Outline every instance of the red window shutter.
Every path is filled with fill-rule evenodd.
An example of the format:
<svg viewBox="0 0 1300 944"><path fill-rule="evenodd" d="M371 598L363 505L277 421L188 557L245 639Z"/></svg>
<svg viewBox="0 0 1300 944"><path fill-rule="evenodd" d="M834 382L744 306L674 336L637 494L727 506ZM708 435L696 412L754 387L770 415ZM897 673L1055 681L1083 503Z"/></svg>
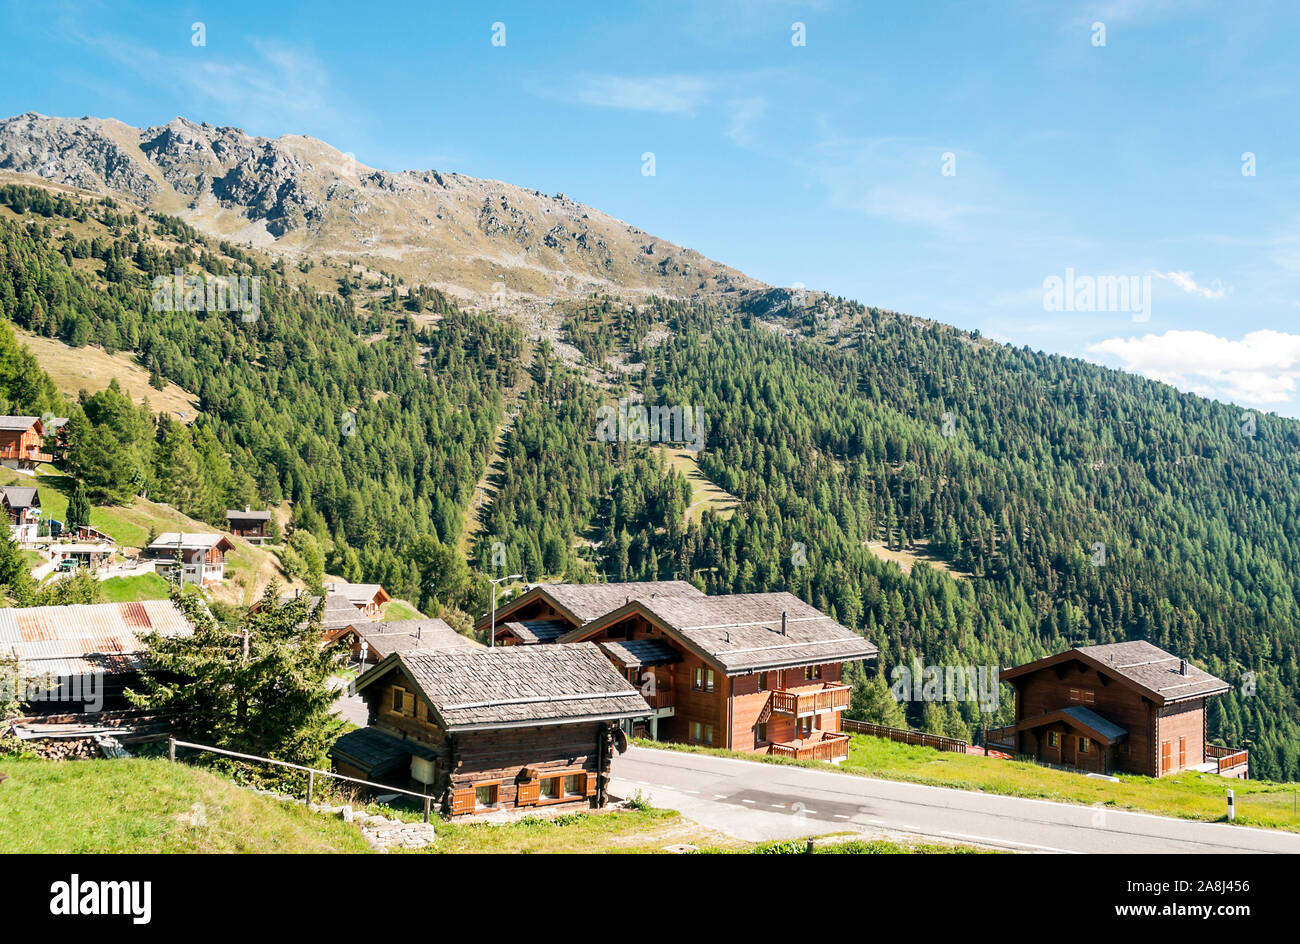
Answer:
<svg viewBox="0 0 1300 944"><path fill-rule="evenodd" d="M453 791L452 815L457 815L474 812L475 807L475 791L473 787L468 787Z"/></svg>
<svg viewBox="0 0 1300 944"><path fill-rule="evenodd" d="M522 806L535 805L539 799L539 794L540 780L534 779L531 781L517 784L517 791L516 806Z"/></svg>

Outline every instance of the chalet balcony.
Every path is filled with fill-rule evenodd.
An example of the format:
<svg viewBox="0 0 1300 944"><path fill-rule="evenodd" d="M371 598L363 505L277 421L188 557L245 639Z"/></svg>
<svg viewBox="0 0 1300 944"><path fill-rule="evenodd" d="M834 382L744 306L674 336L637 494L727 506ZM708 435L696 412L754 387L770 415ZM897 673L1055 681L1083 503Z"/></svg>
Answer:
<svg viewBox="0 0 1300 944"><path fill-rule="evenodd" d="M773 690L770 703L772 713L800 718L825 713L845 710L850 704L851 689L847 686L827 683L820 683L816 685L784 690Z"/></svg>
<svg viewBox="0 0 1300 944"><path fill-rule="evenodd" d="M674 713L675 703L674 693L672 689L661 689L649 694L642 694L646 701L658 716L667 716Z"/></svg>
<svg viewBox="0 0 1300 944"><path fill-rule="evenodd" d="M1239 749L1209 744L1205 744L1205 757L1208 765L1213 764L1215 769L1210 772L1217 772L1220 776L1234 777L1244 779L1248 777L1249 752L1245 749Z"/></svg>
<svg viewBox="0 0 1300 944"><path fill-rule="evenodd" d="M34 447L24 448L11 447L0 449L0 461L12 461L49 463L53 461L53 456Z"/></svg>
<svg viewBox="0 0 1300 944"><path fill-rule="evenodd" d="M771 755L803 760L816 760L834 763L847 759L849 755L850 738L845 734L824 732L816 732L810 737L788 742L774 742L771 746Z"/></svg>

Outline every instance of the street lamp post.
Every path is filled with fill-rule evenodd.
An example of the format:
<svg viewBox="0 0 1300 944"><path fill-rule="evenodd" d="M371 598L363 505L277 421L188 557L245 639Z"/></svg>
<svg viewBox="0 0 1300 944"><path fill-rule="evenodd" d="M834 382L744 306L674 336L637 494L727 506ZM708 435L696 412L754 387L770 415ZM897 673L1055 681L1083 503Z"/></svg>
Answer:
<svg viewBox="0 0 1300 944"><path fill-rule="evenodd" d="M491 617L490 640L490 647L495 647L495 615L496 609L497 585L502 581L522 579L523 574L513 574L494 579L489 577L492 588L492 602Z"/></svg>

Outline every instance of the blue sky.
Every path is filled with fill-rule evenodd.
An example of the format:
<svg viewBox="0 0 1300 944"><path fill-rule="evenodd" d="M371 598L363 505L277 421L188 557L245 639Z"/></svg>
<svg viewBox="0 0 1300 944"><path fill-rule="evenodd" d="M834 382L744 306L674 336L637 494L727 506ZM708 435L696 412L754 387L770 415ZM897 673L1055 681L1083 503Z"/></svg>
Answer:
<svg viewBox="0 0 1300 944"><path fill-rule="evenodd" d="M982 3L686 2L563 4L136 3L13 4L0 0L0 113L114 117L137 126L159 125L178 115L267 135L309 133L377 168L453 170L567 195L777 285L803 285L973 329L1000 340L1097 360L1258 409L1300 417L1300 59L1294 54L1300 11L1289 3L1027 0ZM1069 271L1076 287L1093 278L1119 277L1137 290L1127 303L1046 303L1045 281ZM642 175L643 153L655 154L655 176ZM192 44L195 22L204 23L206 46ZM492 44L495 23L504 24L505 45Z"/></svg>

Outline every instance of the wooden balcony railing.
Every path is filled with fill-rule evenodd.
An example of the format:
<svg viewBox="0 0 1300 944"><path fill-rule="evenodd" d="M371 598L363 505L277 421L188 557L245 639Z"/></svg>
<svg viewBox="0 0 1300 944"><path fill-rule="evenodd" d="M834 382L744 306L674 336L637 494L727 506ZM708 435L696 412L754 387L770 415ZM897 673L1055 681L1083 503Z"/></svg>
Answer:
<svg viewBox="0 0 1300 944"><path fill-rule="evenodd" d="M826 711L842 711L850 705L851 690L848 686L825 684L821 687L812 687L800 689L776 690L772 692L770 701L772 713L801 717L812 715Z"/></svg>
<svg viewBox="0 0 1300 944"><path fill-rule="evenodd" d="M51 454L42 452L35 448L21 449L11 447L0 449L0 461L14 461L51 462L53 458Z"/></svg>
<svg viewBox="0 0 1300 944"><path fill-rule="evenodd" d="M659 709L673 707L675 703L674 694L672 689L661 689L649 694L644 694L643 696L652 709Z"/></svg>
<svg viewBox="0 0 1300 944"><path fill-rule="evenodd" d="M771 746L771 755L782 756L798 759L807 759L831 762L848 757L850 740L847 735L832 733L824 733L816 740L807 740L800 742L774 742Z"/></svg>
<svg viewBox="0 0 1300 944"><path fill-rule="evenodd" d="M968 743L963 740L906 729L893 728L850 719L842 719L841 726L844 731L869 735L908 744L932 747L941 751L963 753L967 751Z"/></svg>
<svg viewBox="0 0 1300 944"><path fill-rule="evenodd" d="M1227 770L1244 765L1248 765L1249 753L1247 749L1238 749L1209 744L1205 744L1205 753L1207 760L1216 760L1218 772L1222 774Z"/></svg>

